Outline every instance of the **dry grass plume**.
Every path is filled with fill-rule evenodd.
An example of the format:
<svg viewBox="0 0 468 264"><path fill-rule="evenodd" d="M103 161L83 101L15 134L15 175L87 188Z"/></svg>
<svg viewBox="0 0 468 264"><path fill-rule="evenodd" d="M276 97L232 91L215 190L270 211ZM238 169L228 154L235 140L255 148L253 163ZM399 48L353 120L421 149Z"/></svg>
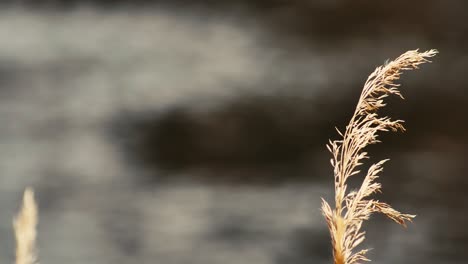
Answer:
<svg viewBox="0 0 468 264"><path fill-rule="evenodd" d="M38 208L34 198L34 192L30 189L26 189L24 193L22 206L18 214L13 221L13 225L15 233L16 243L16 264L33 264L37 263L36 234L36 228L38 221Z"/></svg>
<svg viewBox="0 0 468 264"><path fill-rule="evenodd" d="M402 120L393 120L388 117L379 117L377 110L385 106L384 100L387 96L392 94L403 98L398 88L399 84L394 83L400 78L403 71L417 69L419 65L428 62L428 58L432 57L437 53L436 49L423 52L412 50L403 54L393 61L377 68L370 75L365 83L354 113L344 133L338 132L342 138L334 141L330 141L327 146L333 157L331 163L334 169L335 191L335 207L334 209L322 198L322 211L327 223L331 236L335 264L355 264L370 260L365 256L369 249L363 249L355 253L355 249L365 240L365 232L361 230L363 221L368 220L371 214L375 212L382 213L397 223L404 226L406 222L411 220L415 215L401 213L393 208L388 204L369 198L372 194L380 191L381 185L376 181L383 169L383 165L387 160L380 161L370 166L360 187L356 190L347 191L347 181L351 176L360 174L359 168L363 161L370 156L363 150L366 146L380 142L377 138L378 132L391 130L396 131L404 129Z"/></svg>

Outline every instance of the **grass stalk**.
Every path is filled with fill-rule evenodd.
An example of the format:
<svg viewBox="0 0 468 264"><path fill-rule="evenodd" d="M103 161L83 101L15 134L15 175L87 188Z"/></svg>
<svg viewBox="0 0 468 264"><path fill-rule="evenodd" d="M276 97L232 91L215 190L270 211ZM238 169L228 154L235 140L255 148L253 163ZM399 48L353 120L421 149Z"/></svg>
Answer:
<svg viewBox="0 0 468 264"><path fill-rule="evenodd" d="M378 133L386 131L404 131L403 120L393 120L388 117L382 117L378 115L378 110L386 105L384 99L390 95L403 97L396 82L400 77L403 71L417 69L419 65L429 62L429 58L436 56L437 50L422 52L411 50L401 55L396 59L376 68L369 76L365 83L357 104L355 111L344 132L337 130L341 138L330 142L326 145L332 155L331 164L334 170L335 208L334 209L322 198L322 212L326 220L331 236L334 264L356 264L370 260L365 256L369 249L363 249L355 253L355 249L365 240L365 231L360 230L364 221L368 219L373 212L381 213L401 225L406 226L406 222L410 221L416 216L402 213L392 208L389 204L368 197L373 194L381 191L381 184L376 181L383 169L383 164L388 160L382 160L370 166L365 175L361 185L357 190L347 191L347 182L350 177L361 174L360 167L369 156L364 150L368 145L378 143Z"/></svg>

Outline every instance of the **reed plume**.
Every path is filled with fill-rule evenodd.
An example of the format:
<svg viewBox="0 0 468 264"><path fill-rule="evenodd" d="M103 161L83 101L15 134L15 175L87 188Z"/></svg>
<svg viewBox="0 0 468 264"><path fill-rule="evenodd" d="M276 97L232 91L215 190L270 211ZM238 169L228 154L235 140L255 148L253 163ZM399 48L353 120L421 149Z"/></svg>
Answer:
<svg viewBox="0 0 468 264"><path fill-rule="evenodd" d="M327 147L332 155L331 163L334 169L335 208L331 209L330 205L322 198L322 212L326 220L331 236L334 260L334 264L356 264L370 260L365 256L369 249L363 249L357 252L354 250L365 240L365 232L361 228L364 220L368 220L371 214L375 212L382 213L397 223L404 226L407 221L411 221L416 215L402 213L392 208L389 204L370 198L371 195L381 190L381 184L376 181L383 169L383 164L388 160L382 160L370 166L361 185L357 190L347 192L347 181L351 176L360 174L359 168L362 164L363 160L369 158L368 153L364 151L366 146L380 142L377 138L380 131L404 131L403 120L393 120L388 117L380 117L376 111L385 106L384 98L392 94L403 98L399 90L399 84L395 83L400 77L403 71L417 69L419 65L431 61L427 60L436 54L437 50L431 50L424 52L413 50L408 51L392 61L375 69L370 75L365 83L354 113L343 134L337 129L341 139L330 141Z"/></svg>
<svg viewBox="0 0 468 264"><path fill-rule="evenodd" d="M36 246L36 228L38 220L38 210L37 205L34 198L34 194L32 190L28 188L24 192L22 208L21 207L20 211L13 221L13 225L15 233L16 243L16 264L33 264L37 263L37 259L36 255L37 251Z"/></svg>

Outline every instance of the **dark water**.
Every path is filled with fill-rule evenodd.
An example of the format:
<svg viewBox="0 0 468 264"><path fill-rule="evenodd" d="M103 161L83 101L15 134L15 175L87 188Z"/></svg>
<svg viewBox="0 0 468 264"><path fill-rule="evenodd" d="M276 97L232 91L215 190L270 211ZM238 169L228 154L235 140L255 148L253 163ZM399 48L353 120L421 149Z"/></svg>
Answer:
<svg viewBox="0 0 468 264"><path fill-rule="evenodd" d="M365 78L375 67L409 49L438 48L441 53L431 64L402 78L405 101L392 100L387 113L407 121L408 133L383 136L384 143L370 149L375 158L391 158L382 177L384 192L380 197L402 210L417 214L415 222L404 229L377 215L367 226L368 234L367 246L375 249L369 254L375 263L463 263L463 250L468 248L466 177L466 80L465 76L467 31L463 17L466 4L461 1L427 1L420 5L396 1L390 6L362 1L275 2L199 1L188 4L178 1L142 6L124 4L110 7L103 1L96 6L77 1L32 2L24 1L22 5L5 6L0 12L0 200L1 262L12 262L14 253L11 221L24 186L34 186L40 205L39 247L41 263L261 263L332 263L328 232L319 210L321 197L331 199L332 179L325 143L336 135L334 126L345 127Z"/></svg>

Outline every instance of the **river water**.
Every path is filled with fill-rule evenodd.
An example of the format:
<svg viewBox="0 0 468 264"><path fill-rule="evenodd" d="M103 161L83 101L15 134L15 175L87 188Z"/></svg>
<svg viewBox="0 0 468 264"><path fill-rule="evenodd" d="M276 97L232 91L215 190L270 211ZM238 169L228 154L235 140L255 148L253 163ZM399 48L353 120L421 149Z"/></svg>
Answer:
<svg viewBox="0 0 468 264"><path fill-rule="evenodd" d="M321 197L331 200L332 180L325 144L328 138L336 137L334 126L344 127L366 75L376 66L407 49L431 44L422 36L397 35L398 42L388 45L389 35L369 39L358 36L341 45L339 41L328 47L321 41L295 39L296 35L277 32L243 12L210 13L203 9L192 11L169 8L104 10L87 6L63 11L8 8L0 12L0 204L2 211L0 218L0 263L13 262L14 249L11 219L18 207L22 190L27 186L33 186L40 204L39 246L41 263L185 263L198 264L233 263L279 264L332 263L327 228L319 210ZM410 107L395 102L402 110L395 109L419 134L411 133L385 137L389 144L375 149L377 157L392 158L384 174L384 199L399 209L418 214L416 221L405 229L379 216L366 225L368 232L366 246L374 248L369 255L375 263L463 263L461 255L468 245L466 218L466 147L456 126L442 117L440 127L425 119L424 111L443 112L426 105L440 98L431 94L424 95L424 85L445 72L435 63L405 79L405 87L415 86L408 99ZM460 102L458 86L445 89L452 102ZM448 103L456 121L467 112ZM466 62L461 59L452 65L452 70L457 70Z"/></svg>

